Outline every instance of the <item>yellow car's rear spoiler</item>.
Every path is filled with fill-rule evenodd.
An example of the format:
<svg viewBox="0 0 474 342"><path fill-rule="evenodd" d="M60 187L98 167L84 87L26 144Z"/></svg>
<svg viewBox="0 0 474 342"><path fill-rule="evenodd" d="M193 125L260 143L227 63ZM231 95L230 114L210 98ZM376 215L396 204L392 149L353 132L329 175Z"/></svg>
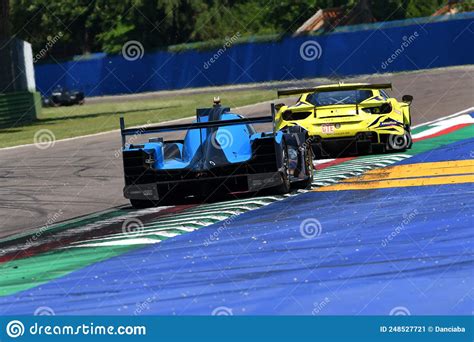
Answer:
<svg viewBox="0 0 474 342"><path fill-rule="evenodd" d="M349 84L345 84L341 83L341 84L324 85L315 87L305 88L288 89L284 90L278 90L277 93L278 97L282 96L297 95L306 93L321 92L340 90L346 90L369 89L392 89L392 83L387 83L373 84L367 83Z"/></svg>

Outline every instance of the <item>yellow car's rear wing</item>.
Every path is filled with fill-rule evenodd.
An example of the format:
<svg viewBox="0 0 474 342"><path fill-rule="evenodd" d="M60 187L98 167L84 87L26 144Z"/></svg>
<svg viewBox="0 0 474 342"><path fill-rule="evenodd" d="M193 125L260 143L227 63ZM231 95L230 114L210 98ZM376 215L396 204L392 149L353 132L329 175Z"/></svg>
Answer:
<svg viewBox="0 0 474 342"><path fill-rule="evenodd" d="M288 89L284 90L278 90L277 93L278 97L282 96L297 95L306 93L321 92L340 90L346 90L369 89L392 89L392 83L385 83L375 84L365 83L349 84L339 83L341 84L324 85L315 87L305 88Z"/></svg>

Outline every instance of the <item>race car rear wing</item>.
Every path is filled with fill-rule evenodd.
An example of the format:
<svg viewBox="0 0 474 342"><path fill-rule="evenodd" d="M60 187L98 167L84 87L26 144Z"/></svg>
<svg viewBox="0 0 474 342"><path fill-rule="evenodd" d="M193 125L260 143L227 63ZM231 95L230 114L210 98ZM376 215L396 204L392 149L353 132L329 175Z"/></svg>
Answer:
<svg viewBox="0 0 474 342"><path fill-rule="evenodd" d="M347 84L341 83L337 85L326 85L314 87L279 90L277 92L278 97L284 96L304 94L305 93L319 92L323 92L341 90L347 90L370 89L392 89L392 83L371 84L367 83L353 84Z"/></svg>
<svg viewBox="0 0 474 342"><path fill-rule="evenodd" d="M261 117L235 119L231 120L223 120L204 122L189 123L185 124L165 125L158 125L154 126L148 125L125 129L125 121L123 117L120 117L120 128L122 140L122 147L125 146L127 136L137 135L178 131L194 129L215 128L225 126L245 124L250 124L273 123L273 116L260 116Z"/></svg>

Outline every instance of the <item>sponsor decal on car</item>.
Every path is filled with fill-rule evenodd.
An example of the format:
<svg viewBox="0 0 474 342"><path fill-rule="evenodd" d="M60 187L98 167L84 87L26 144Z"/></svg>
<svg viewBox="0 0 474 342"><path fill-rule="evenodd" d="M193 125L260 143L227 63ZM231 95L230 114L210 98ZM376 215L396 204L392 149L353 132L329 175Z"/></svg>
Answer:
<svg viewBox="0 0 474 342"><path fill-rule="evenodd" d="M379 123L379 127L396 126L401 126L403 125L399 122L394 120L386 120L384 121Z"/></svg>

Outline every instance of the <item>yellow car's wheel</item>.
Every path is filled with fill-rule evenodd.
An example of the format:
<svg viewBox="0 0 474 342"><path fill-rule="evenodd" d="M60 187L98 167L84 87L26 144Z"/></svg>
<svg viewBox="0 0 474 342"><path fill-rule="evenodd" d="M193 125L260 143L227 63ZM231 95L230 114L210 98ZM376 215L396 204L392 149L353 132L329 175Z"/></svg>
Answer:
<svg viewBox="0 0 474 342"><path fill-rule="evenodd" d="M388 150L397 151L404 151L409 148L411 148L412 143L412 139L411 134L408 130L405 130L403 135L391 135L388 137L387 144L387 148Z"/></svg>

